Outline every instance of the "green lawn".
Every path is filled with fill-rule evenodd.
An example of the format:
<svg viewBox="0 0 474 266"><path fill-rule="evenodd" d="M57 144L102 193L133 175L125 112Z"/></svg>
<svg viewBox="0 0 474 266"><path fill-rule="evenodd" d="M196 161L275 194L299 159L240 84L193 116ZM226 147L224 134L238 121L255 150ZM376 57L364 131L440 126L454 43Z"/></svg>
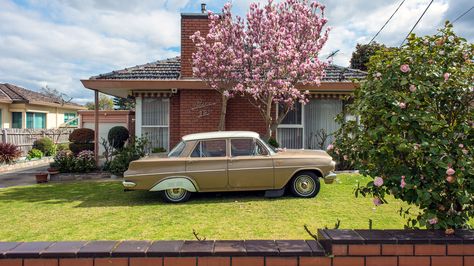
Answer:
<svg viewBox="0 0 474 266"><path fill-rule="evenodd" d="M331 185L323 184L319 195L313 199L302 199L289 196L276 199L265 199L262 192L242 193L210 193L194 195L188 203L175 205L163 203L156 194L147 192L123 192L120 182L87 182L38 185L0 189L0 241L80 240L88 240L109 239L113 240L130 239L193 239L193 229L209 239L286 239L309 238L302 225L307 224L314 230L325 226L333 227L337 218L341 220L341 228L368 228L368 218L373 219L373 228L403 228L404 221L397 212L403 204L393 199L389 199L389 204L374 208L371 198L354 198L353 190L358 181L364 183L368 181L361 176L344 174L339 176L339 181Z"/></svg>

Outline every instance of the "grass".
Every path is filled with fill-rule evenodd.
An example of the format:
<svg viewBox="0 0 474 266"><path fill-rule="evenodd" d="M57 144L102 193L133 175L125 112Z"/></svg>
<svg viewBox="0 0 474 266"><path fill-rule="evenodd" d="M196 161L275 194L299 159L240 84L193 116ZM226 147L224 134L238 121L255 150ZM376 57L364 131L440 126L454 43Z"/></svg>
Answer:
<svg viewBox="0 0 474 266"><path fill-rule="evenodd" d="M94 240L153 239L194 239L193 229L209 239L305 239L310 238L303 227L306 223L316 233L316 228L333 227L337 219L341 220L341 228L368 228L368 220L373 219L373 229L392 228L403 228L404 220L398 214L399 207L407 205L390 198L388 204L375 208L370 198L354 198L353 190L358 181L365 183L366 179L359 175L341 174L337 183L330 185L323 184L319 195L313 199L304 199L287 196L275 199L264 198L262 192L237 193L208 193L195 195L185 204L164 204L155 193L145 192L123 192L120 182L97 182L63 183L15 187L0 189L0 241Z"/></svg>

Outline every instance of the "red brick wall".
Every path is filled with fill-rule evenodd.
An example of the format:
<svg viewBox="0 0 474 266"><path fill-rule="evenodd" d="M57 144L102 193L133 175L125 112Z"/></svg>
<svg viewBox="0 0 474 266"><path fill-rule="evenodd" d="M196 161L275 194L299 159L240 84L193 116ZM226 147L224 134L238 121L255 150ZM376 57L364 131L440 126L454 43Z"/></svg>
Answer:
<svg viewBox="0 0 474 266"><path fill-rule="evenodd" d="M181 78L189 78L193 77L192 64L192 55L195 50L195 46L190 37L193 34L199 30L204 37L209 31L209 24L207 15L196 15L194 16L182 15L181 22Z"/></svg>

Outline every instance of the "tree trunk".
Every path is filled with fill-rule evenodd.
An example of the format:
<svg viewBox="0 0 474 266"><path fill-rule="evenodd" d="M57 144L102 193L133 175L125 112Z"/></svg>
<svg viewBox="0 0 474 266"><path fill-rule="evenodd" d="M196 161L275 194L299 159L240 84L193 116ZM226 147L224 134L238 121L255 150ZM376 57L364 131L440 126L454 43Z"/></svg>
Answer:
<svg viewBox="0 0 474 266"><path fill-rule="evenodd" d="M218 131L224 131L225 129L226 115L228 98L222 93L221 92L222 97L221 110L219 123L218 127Z"/></svg>
<svg viewBox="0 0 474 266"><path fill-rule="evenodd" d="M265 117L264 117L266 125L266 133L264 137L264 138L267 142L272 136L273 131L272 130L272 125L273 121L272 116L271 110L272 112L272 98L270 97L268 97L266 105Z"/></svg>

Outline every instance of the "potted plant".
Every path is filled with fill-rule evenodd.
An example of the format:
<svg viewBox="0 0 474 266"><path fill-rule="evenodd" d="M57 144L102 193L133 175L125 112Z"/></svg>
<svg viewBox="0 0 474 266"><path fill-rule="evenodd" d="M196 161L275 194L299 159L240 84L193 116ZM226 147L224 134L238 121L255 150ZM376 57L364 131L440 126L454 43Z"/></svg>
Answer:
<svg viewBox="0 0 474 266"><path fill-rule="evenodd" d="M44 183L48 182L48 173L47 173L41 172L43 173L38 173L35 175L37 183Z"/></svg>
<svg viewBox="0 0 474 266"><path fill-rule="evenodd" d="M58 168L54 162L52 163L51 163L49 168L47 170L49 174L58 174L60 172Z"/></svg>

